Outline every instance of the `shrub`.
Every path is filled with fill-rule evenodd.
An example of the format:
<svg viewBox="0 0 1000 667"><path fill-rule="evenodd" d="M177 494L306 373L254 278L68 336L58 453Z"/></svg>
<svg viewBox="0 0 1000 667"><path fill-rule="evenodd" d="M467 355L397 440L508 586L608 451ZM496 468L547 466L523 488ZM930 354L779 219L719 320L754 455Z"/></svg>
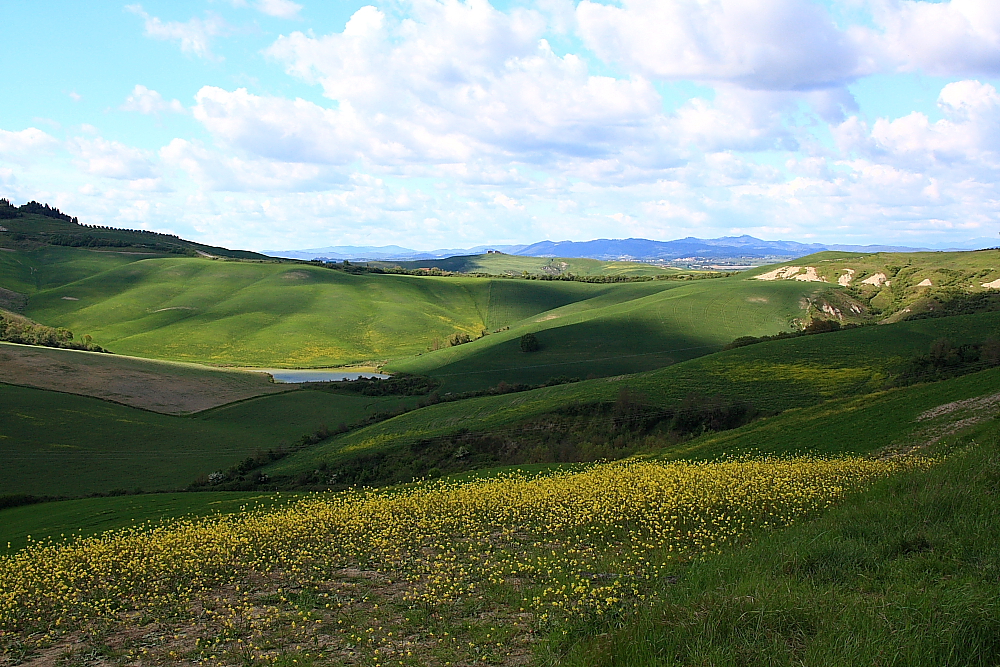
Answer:
<svg viewBox="0 0 1000 667"><path fill-rule="evenodd" d="M536 336L532 333L526 333L520 337L520 348L522 352L529 353L537 351L541 348Z"/></svg>

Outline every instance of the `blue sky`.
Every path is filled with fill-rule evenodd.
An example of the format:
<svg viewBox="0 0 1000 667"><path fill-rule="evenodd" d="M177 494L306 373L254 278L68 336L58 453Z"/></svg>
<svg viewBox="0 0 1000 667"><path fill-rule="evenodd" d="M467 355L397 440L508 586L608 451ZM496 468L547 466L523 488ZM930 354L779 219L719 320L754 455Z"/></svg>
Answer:
<svg viewBox="0 0 1000 667"><path fill-rule="evenodd" d="M612 3L564 0L361 2L293 0L217 0L36 3L14 0L0 7L5 36L0 84L0 197L49 202L91 224L167 231L208 243L255 249L394 244L423 249L567 239L712 236L748 233L765 238L848 243L895 243L944 247L1000 231L1000 4L992 0L840 0L623 0Z"/></svg>

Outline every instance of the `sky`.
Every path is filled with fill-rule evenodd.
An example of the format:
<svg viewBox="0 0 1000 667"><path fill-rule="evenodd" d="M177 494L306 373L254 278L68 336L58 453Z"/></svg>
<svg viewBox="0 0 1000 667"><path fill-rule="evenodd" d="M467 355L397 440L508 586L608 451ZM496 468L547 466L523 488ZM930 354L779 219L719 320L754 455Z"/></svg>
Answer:
<svg viewBox="0 0 1000 667"><path fill-rule="evenodd" d="M258 250L394 244L421 250L598 238L668 239L748 234L771 240L940 247L1000 234L1000 3L996 0L619 0L610 2L561 0L144 0L140 2L5 0L0 7L5 43L0 62L0 198L47 202L89 224L162 231L214 245Z"/></svg>

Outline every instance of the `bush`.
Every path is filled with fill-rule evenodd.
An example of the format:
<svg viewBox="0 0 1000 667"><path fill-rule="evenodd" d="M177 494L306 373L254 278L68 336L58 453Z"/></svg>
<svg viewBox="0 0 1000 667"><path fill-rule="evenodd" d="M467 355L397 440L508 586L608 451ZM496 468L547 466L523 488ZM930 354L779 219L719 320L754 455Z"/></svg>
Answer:
<svg viewBox="0 0 1000 667"><path fill-rule="evenodd" d="M532 333L526 333L520 337L520 348L522 352L529 353L537 351L541 348L536 336Z"/></svg>

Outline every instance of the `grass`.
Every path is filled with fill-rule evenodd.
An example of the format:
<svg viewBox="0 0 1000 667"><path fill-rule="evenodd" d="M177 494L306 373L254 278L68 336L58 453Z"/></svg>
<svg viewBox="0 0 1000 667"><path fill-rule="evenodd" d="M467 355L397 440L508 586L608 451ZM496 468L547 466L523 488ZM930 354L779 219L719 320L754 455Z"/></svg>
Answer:
<svg viewBox="0 0 1000 667"><path fill-rule="evenodd" d="M188 416L165 415L82 396L0 384L0 457L4 462L4 475L0 477L0 494L71 496L122 489L171 490L183 488L202 475L227 468L255 451L290 445L324 425L334 428L343 421L349 424L377 411L391 409L412 399L359 397L312 391L297 391L256 398Z"/></svg>
<svg viewBox="0 0 1000 667"><path fill-rule="evenodd" d="M577 632L563 639L546 662L562 665L641 667L700 664L725 665L884 665L888 666L993 665L1000 654L1000 613L995 602L1000 595L996 573L1000 567L1000 499L995 491L1000 483L1000 425L995 420L955 436L950 444L955 452L941 466L888 479L814 521L761 535L749 548L725 552L683 568L664 581L663 598L641 612L611 625L580 626Z"/></svg>
<svg viewBox="0 0 1000 667"><path fill-rule="evenodd" d="M53 246L42 246L32 249L0 250L0 287L27 295L74 282L157 255L125 251L95 250Z"/></svg>
<svg viewBox="0 0 1000 667"><path fill-rule="evenodd" d="M783 266L813 267L817 276L835 285L840 278L853 271L849 284L858 299L877 316L895 321L930 308L935 297L947 299L950 295L984 292L983 284L1000 278L1000 249L966 252L878 253L869 254L829 251L818 253L780 264L763 267L747 272L748 276L758 276ZM875 279L880 273L885 284L865 284L865 280Z"/></svg>
<svg viewBox="0 0 1000 667"><path fill-rule="evenodd" d="M735 277L673 284L668 290L651 283L612 285L603 293L522 319L510 328L469 344L391 363L389 369L434 376L445 382L444 391L465 391L495 385L499 382L540 384L555 376L583 377L617 375L647 371L717 351L738 336L768 334L788 330L807 313L802 304L833 299L828 286L802 283L764 283ZM535 333L542 350L528 355L520 351L519 337L527 332Z"/></svg>
<svg viewBox="0 0 1000 667"><path fill-rule="evenodd" d="M514 428L516 424L571 405L614 401L626 386L652 406L674 406L692 392L746 400L765 413L812 406L827 400L870 394L882 388L890 373L912 355L925 353L936 338L948 337L957 343L974 342L1000 335L1000 313L912 321L774 341L712 354L647 373L592 380L517 393L483 397L426 407L327 441L270 466L273 474L288 474L313 468L325 461L331 464L378 452L402 448L422 440L446 437L463 429L486 432Z"/></svg>
<svg viewBox="0 0 1000 667"><path fill-rule="evenodd" d="M91 333L100 344L119 353L206 363L280 367L331 366L413 355L459 331L477 337L486 326L490 281L465 278L446 278L387 275L354 275L306 265L240 263L181 258L147 260L33 296L28 310L37 320ZM547 307L601 292L603 286L534 282L531 288L537 299L527 298L521 308Z"/></svg>
<svg viewBox="0 0 1000 667"><path fill-rule="evenodd" d="M273 507L300 496L293 494L217 492L194 493L165 493L88 498L42 503L0 510L0 556L20 550L27 545L29 536L33 542L95 535L140 524L187 516L191 517L236 513L248 509Z"/></svg>

